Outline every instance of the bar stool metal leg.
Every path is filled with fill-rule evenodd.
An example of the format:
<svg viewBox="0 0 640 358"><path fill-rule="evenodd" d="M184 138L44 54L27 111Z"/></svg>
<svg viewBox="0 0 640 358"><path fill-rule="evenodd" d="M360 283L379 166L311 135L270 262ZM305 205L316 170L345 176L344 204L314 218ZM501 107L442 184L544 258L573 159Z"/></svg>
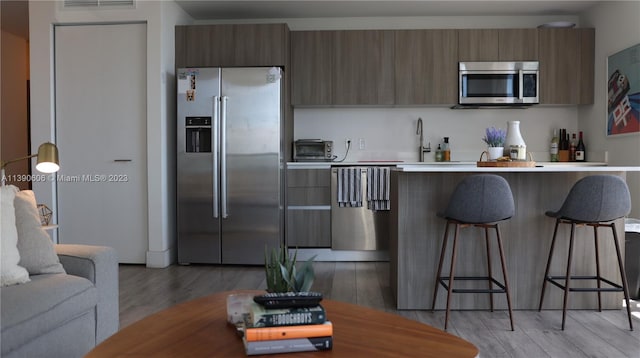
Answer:
<svg viewBox="0 0 640 358"><path fill-rule="evenodd" d="M621 274L624 296L627 309L627 313L629 322L630 330L633 331L633 327L632 320L629 297L629 293L628 288L626 275L623 264L620 249L619 242L616 229L614 223L611 223L610 226L612 230L613 234L619 269Z"/></svg>
<svg viewBox="0 0 640 358"><path fill-rule="evenodd" d="M542 288L538 311L541 311L543 303L547 282L549 276L550 266L555 246L560 219L557 219L555 225L553 236L548 258L544 275L543 280Z"/></svg>
<svg viewBox="0 0 640 358"><path fill-rule="evenodd" d="M499 249L501 262L501 267L502 267L504 283L507 300L511 330L514 331L514 327L512 307L511 303L510 294L510 290L508 282L506 266L503 246L498 225L496 223L495 228L497 237L497 241Z"/></svg>
<svg viewBox="0 0 640 358"><path fill-rule="evenodd" d="M450 310L450 302L453 290L454 278L454 271L457 254L457 243L459 232L459 226L460 226L457 222L455 225L455 231L453 244L452 251L452 255L450 269L448 285L447 301L446 305L445 324L444 329L447 330L448 321Z"/></svg>
<svg viewBox="0 0 640 358"><path fill-rule="evenodd" d="M487 255L487 259L488 277L491 278L493 277L492 270L491 262L490 249L489 230L487 226L484 227L485 235L486 249ZM494 310L494 305L493 292L490 292L490 311L493 312ZM489 290L492 291L493 289L493 283L491 279L488 280Z"/></svg>
<svg viewBox="0 0 640 358"><path fill-rule="evenodd" d="M575 223L571 222L571 229L569 249L565 279L564 292L563 306L562 327L563 331L565 327L566 317L566 312L567 308L570 289L571 266L573 254L573 249L575 233Z"/></svg>
<svg viewBox="0 0 640 358"><path fill-rule="evenodd" d="M442 247L437 271L435 287L434 288L431 311L433 312L435 309L436 300L438 291L440 284L439 280L442 272L442 268L447 245L448 241L448 236L450 221L447 221L444 234Z"/></svg>
<svg viewBox="0 0 640 358"><path fill-rule="evenodd" d="M598 242L598 233L597 226L593 226L594 228L594 240L595 248L596 270L597 279L596 277L598 292L597 290L598 304L598 311L600 312L602 311L601 298L601 283L600 276L601 278L600 270L600 266Z"/></svg>

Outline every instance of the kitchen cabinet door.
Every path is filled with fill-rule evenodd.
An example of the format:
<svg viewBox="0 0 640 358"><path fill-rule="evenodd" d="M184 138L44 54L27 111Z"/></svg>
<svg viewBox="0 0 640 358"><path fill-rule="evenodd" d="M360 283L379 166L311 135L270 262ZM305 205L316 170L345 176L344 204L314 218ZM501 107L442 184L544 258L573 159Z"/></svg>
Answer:
<svg viewBox="0 0 640 358"><path fill-rule="evenodd" d="M241 25L234 25L234 57L232 66L286 66L288 63L289 49L289 32L287 24L243 24Z"/></svg>
<svg viewBox="0 0 640 358"><path fill-rule="evenodd" d="M504 61L538 61L538 33L537 29L498 29L499 45L499 60Z"/></svg>
<svg viewBox="0 0 640 358"><path fill-rule="evenodd" d="M458 72L457 61L458 55L457 51L458 35L457 30L400 30L395 33L395 86L396 90L395 103L399 105L444 104L448 105L457 103L457 93L458 89L457 82Z"/></svg>
<svg viewBox="0 0 640 358"><path fill-rule="evenodd" d="M458 31L458 57L459 61L495 61L499 60L499 30L495 29L462 29Z"/></svg>
<svg viewBox="0 0 640 358"><path fill-rule="evenodd" d="M175 59L177 68L184 67L206 67L229 66L233 64L234 58L234 41L233 37L234 29L234 25L191 25L187 26L175 26L176 45L176 55Z"/></svg>
<svg viewBox="0 0 640 358"><path fill-rule="evenodd" d="M593 77L594 29L569 29L545 28L539 30L540 91L541 104L586 104L593 103Z"/></svg>
<svg viewBox="0 0 640 358"><path fill-rule="evenodd" d="M332 81L334 46L334 40L335 32L331 31L297 31L291 33L292 90L292 105L330 105L332 102Z"/></svg>
<svg viewBox="0 0 640 358"><path fill-rule="evenodd" d="M176 46L176 67L209 67L262 66L283 66L287 64L289 47L288 26L284 24L242 24L240 25L196 25L176 26L175 30Z"/></svg>
<svg viewBox="0 0 640 358"><path fill-rule="evenodd" d="M594 73L595 51L595 29L591 28L586 28L584 29L577 29L580 34L580 60L579 73L580 85L578 88L580 91L578 104L594 104Z"/></svg>
<svg viewBox="0 0 640 358"><path fill-rule="evenodd" d="M458 47L459 53L459 61L535 61L538 57L538 34L537 29L463 29L458 31L459 37Z"/></svg>
<svg viewBox="0 0 640 358"><path fill-rule="evenodd" d="M333 78L333 105L394 105L395 93L394 66L394 32L382 30L356 30L354 31L335 31L335 50Z"/></svg>
<svg viewBox="0 0 640 358"><path fill-rule="evenodd" d="M331 247L331 205L330 169L287 169L287 219L286 242L288 247L327 248Z"/></svg>

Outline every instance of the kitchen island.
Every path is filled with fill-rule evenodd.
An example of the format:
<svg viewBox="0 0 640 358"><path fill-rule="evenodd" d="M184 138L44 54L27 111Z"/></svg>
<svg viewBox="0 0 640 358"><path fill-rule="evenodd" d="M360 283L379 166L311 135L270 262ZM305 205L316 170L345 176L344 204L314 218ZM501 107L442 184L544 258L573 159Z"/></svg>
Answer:
<svg viewBox="0 0 640 358"><path fill-rule="evenodd" d="M513 193L516 210L515 216L500 224L506 258L506 264L514 309L537 309L541 286L552 237L555 220L546 216L545 211L559 209L573 184L582 177L597 174L610 174L626 178L627 171L640 171L640 167L612 167L601 165L585 165L566 163L545 163L540 167L481 168L469 163L443 165L439 163L398 163L391 176L391 199L390 250L391 285L398 309L430 309L438 262L446 220L436 216L437 212L444 210L455 187L465 176L481 173L492 173L505 177ZM486 258L483 231L477 227L460 230L456 275L486 275ZM572 273L576 275L595 275L595 262L592 227L577 227ZM602 276L616 282L620 282L614 247L609 230L599 229L600 264ZM568 225L561 225L550 274L565 274L569 229ZM452 309L489 309L489 294L458 295L453 294ZM570 308L597 308L596 293L573 293L569 301ZM562 290L549 286L545 300L544 309L560 309L562 305ZM619 308L623 293L606 293L602 295L603 308ZM616 223L619 241L624 249L624 219L619 219ZM505 295L494 295L496 309L506 309ZM444 309L446 291L440 289L436 309ZM501 277L500 265L493 264L494 277ZM492 252L493 263L499 263L498 253ZM471 285L463 281L462 285Z"/></svg>

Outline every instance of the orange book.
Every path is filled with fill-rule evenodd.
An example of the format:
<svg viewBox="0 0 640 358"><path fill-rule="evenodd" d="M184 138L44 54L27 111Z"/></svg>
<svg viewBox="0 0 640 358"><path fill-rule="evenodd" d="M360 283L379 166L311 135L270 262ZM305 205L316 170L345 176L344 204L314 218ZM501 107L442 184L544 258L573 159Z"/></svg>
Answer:
<svg viewBox="0 0 640 358"><path fill-rule="evenodd" d="M332 336L333 332L332 322L328 321L322 324L310 325L280 326L272 327L245 328L244 336L246 341L254 341L277 340L300 338L325 337Z"/></svg>

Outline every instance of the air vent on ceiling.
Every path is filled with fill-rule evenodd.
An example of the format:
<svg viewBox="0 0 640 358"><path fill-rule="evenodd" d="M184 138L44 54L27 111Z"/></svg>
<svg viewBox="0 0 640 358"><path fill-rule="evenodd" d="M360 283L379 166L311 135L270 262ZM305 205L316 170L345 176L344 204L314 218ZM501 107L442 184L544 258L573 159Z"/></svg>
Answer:
<svg viewBox="0 0 640 358"><path fill-rule="evenodd" d="M99 7L124 6L133 7L135 3L135 0L64 0L64 8L78 8L95 7Z"/></svg>

